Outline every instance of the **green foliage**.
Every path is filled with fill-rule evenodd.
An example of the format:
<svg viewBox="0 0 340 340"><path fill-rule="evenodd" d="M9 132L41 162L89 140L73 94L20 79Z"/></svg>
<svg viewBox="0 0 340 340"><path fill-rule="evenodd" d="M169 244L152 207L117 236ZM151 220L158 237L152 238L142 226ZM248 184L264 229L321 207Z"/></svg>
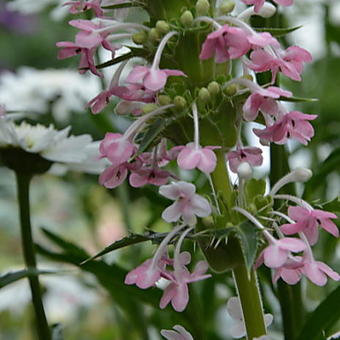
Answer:
<svg viewBox="0 0 340 340"><path fill-rule="evenodd" d="M323 300L309 317L302 330L300 335L298 336L296 340L318 340L322 339L324 332L327 332L335 323L339 321L340 317L340 310L339 306L340 296L340 286L336 289Z"/></svg>

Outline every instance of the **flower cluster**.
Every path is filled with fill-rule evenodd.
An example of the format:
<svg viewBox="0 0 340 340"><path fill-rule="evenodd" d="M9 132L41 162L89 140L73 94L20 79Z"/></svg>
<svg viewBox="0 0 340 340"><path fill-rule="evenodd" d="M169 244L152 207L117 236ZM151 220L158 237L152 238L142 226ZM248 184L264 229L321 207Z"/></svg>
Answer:
<svg viewBox="0 0 340 340"><path fill-rule="evenodd" d="M317 285L325 285L328 276L337 281L340 276L325 264L314 259L311 247L317 242L319 226L338 238L339 232L332 219L337 217L332 213L315 209L297 197L276 194L288 182L307 181L311 174L306 169L294 171L275 184L266 198L270 210L273 200L293 201L296 205L288 207L288 216L281 211L268 211L267 206L258 211L253 206L248 210L245 183L252 176L252 168L263 163L262 149L245 144L242 135L243 127L250 122L263 124L263 128L254 128L253 132L262 145L285 144L292 139L306 146L314 135L313 121L318 116L288 109L282 102L286 100L294 101L293 93L278 86L278 74L299 82L305 65L313 60L309 52L298 46L282 47L279 41L269 32L257 32L248 22L251 15L269 17L275 14L276 8L263 0L242 0L246 5L253 5L237 15L231 15L233 8L220 17L220 8L211 8L208 1L199 0L194 8L190 8L168 21L151 19L146 25L117 21L104 16L100 1L76 1L67 3L72 14L90 9L97 18L90 20L71 20L69 24L78 29L74 42L59 42L59 59L80 55L79 72L89 71L102 78L100 67L111 64L118 64L108 86L88 103L93 115L104 111L112 98L118 99L115 114L130 114L135 121L123 132L107 132L100 144L100 156L110 163L100 176L99 182L107 188L115 188L128 178L131 186L140 187L149 184L159 186L159 194L175 202L163 211L162 217L166 222L179 224L164 238L154 256L130 272L125 279L125 284L134 284L143 289L155 286L160 279L165 279L168 283L160 303L161 309L171 303L176 311L184 311L189 299L188 283L208 278L206 261L199 262L192 273L187 267L191 260L191 254L180 250L183 241L201 219L213 214L213 223L219 218L231 218L225 224L234 223L233 216L240 222L246 217L261 230L262 239L267 245L259 255L256 266L263 264L275 271L273 278L274 282L281 278L289 284L296 284L304 275ZM210 186L214 210L206 198L196 193L196 185L181 181L182 170L198 170ZM206 37L193 56L183 53L184 46L190 43L189 35L196 33ZM169 339L192 339L191 335L180 326L175 326L173 331L162 331L162 335ZM96 66L95 55L99 48L110 50L113 61ZM243 316L240 311L231 314L239 323L234 332L238 337L245 335ZM230 185L226 163L239 178L238 187L229 195L224 192L233 190ZM117 57L117 51L122 46L128 47L132 40L139 48L129 46L131 52ZM172 257L168 255L168 245L175 237L179 237ZM268 72L271 76L266 85L258 79L262 72ZM277 5L292 6L293 0L273 0ZM144 59L144 63L135 64L132 58L136 55ZM239 72L235 77L231 71L235 63ZM264 226L257 218L271 222ZM155 129L155 118L161 123ZM289 223L279 226L283 219ZM258 215L266 209L266 216ZM255 209L256 217L249 213ZM193 71L194 64L200 69ZM264 334L260 339L269 338Z"/></svg>

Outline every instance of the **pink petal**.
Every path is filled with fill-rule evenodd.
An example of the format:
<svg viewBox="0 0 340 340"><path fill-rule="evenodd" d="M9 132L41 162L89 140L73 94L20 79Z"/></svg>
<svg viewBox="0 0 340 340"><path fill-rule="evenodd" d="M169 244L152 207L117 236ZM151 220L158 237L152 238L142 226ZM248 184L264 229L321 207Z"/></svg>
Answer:
<svg viewBox="0 0 340 340"><path fill-rule="evenodd" d="M280 248L279 246L273 245L269 245L264 251L264 262L267 267L274 268L278 268L282 266L286 261L288 257L288 251Z"/></svg>
<svg viewBox="0 0 340 340"><path fill-rule="evenodd" d="M292 251L293 252L298 252L302 251L306 249L306 245L302 240L295 238L283 238L277 241L277 243L280 248Z"/></svg>

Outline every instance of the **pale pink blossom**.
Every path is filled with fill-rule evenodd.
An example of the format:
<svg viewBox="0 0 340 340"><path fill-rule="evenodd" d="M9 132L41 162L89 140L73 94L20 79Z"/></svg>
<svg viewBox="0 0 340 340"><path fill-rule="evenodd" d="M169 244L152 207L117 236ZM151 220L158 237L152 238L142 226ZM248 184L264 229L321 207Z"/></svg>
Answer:
<svg viewBox="0 0 340 340"><path fill-rule="evenodd" d="M251 69L257 72L272 71L272 82L274 82L276 78L277 73L281 72L288 77L294 80L299 81L301 80L301 74L303 70L303 63L312 61L312 58L309 52L304 49L297 46L292 46L284 50L274 48L276 54L270 53L266 50L262 49L257 49L253 51L250 55L250 61L245 61L247 66Z"/></svg>
<svg viewBox="0 0 340 340"><path fill-rule="evenodd" d="M179 325L176 325L172 328L175 330L161 330L161 335L168 340L194 340L191 334L183 327Z"/></svg>
<svg viewBox="0 0 340 340"><path fill-rule="evenodd" d="M90 107L93 114L97 114L101 112L109 103L110 100L109 100L112 95L112 91L108 90L104 90L95 97L88 102L86 106Z"/></svg>
<svg viewBox="0 0 340 340"><path fill-rule="evenodd" d="M174 272L163 272L162 276L167 279L171 281L171 282L164 291L160 303L160 308L163 309L171 302L174 309L178 312L182 312L186 307L189 301L189 296L188 283L190 283L205 279L212 276L204 273L208 270L208 263L205 261L201 261L197 263L192 274L185 266L191 262L191 256L189 252L183 252L179 254L175 254L174 263Z"/></svg>
<svg viewBox="0 0 340 340"><path fill-rule="evenodd" d="M279 111L279 107L276 101L280 96L287 97L291 97L292 95L291 91L286 91L274 86L271 86L265 89L260 88L252 93L247 99L243 107L243 116L245 120L250 121L254 121L257 117L260 111L265 114L272 115L276 116Z"/></svg>
<svg viewBox="0 0 340 340"><path fill-rule="evenodd" d="M280 277L282 280L291 285L293 285L297 284L300 280L302 276L302 268L303 266L302 257L298 256L293 256L287 260L285 264L278 268L276 268L273 277L273 282L276 283Z"/></svg>
<svg viewBox="0 0 340 340"><path fill-rule="evenodd" d="M103 11L100 6L101 4L101 0L94 0L84 1L78 0L80 1L69 1L64 3L63 6L70 6L69 11L70 13L75 14L89 10L92 10L97 17L103 17L104 12Z"/></svg>
<svg viewBox="0 0 340 340"><path fill-rule="evenodd" d="M259 166L263 163L262 151L260 148L254 147L244 147L246 148L237 147L236 151L231 151L227 154L227 158L229 162L229 166L232 172L237 173L239 167L241 163L246 162L250 164L252 166Z"/></svg>
<svg viewBox="0 0 340 340"><path fill-rule="evenodd" d="M161 69L152 67L142 66L135 66L132 70L127 77L126 81L133 84L142 85L149 91L158 91L164 88L165 85L169 76L186 76L183 72L179 70L167 69Z"/></svg>
<svg viewBox="0 0 340 340"><path fill-rule="evenodd" d="M245 4L250 5L254 5L254 9L255 13L258 13L261 9L263 6L265 2L265 0L242 0ZM289 6L293 4L293 0L274 0L274 2L280 5L285 6Z"/></svg>
<svg viewBox="0 0 340 340"><path fill-rule="evenodd" d="M221 27L215 31L209 34L206 39L202 46L201 52L199 58L203 60L215 57L215 63L222 63L227 61L231 59L236 59L246 54L249 50L251 46L248 40L247 34L240 28L236 27L232 27L226 24Z"/></svg>
<svg viewBox="0 0 340 340"><path fill-rule="evenodd" d="M161 274L166 268L168 258L164 257L160 257L156 263L153 258L147 260L137 267L128 273L125 279L125 284L131 285L136 284L139 288L144 289L150 288L150 287L154 286L157 281L161 278Z"/></svg>
<svg viewBox="0 0 340 340"><path fill-rule="evenodd" d="M201 147L196 145L193 143L189 143L184 147L182 148L178 155L177 162L180 167L185 170L189 170L197 168L203 172L208 173L213 172L216 166L217 159L215 154L212 150L221 147L211 146Z"/></svg>
<svg viewBox="0 0 340 340"><path fill-rule="evenodd" d="M251 45L251 49L264 48L262 47L269 46L273 46L277 47L281 46L277 39L273 37L270 33L266 32L264 32L258 33L256 32L248 36L248 41Z"/></svg>
<svg viewBox="0 0 340 340"><path fill-rule="evenodd" d="M111 188L109 189L115 188L121 184L126 178L128 174L128 169L126 163L122 163L124 164L116 165L112 165L106 168L100 176L99 179L99 183L107 188Z"/></svg>
<svg viewBox="0 0 340 340"><path fill-rule="evenodd" d="M281 231L287 235L291 235L296 233L303 232L306 236L310 244L313 245L317 242L319 234L318 230L318 226L319 226L336 237L339 237L339 231L335 223L329 219L335 219L338 217L333 213L316 209L311 210L303 207L295 206L290 206L288 209L288 214L290 218L297 222L295 223L281 225Z"/></svg>
<svg viewBox="0 0 340 340"><path fill-rule="evenodd" d="M181 181L177 182L174 182L168 185L164 185L160 187L159 192L161 195L165 197L175 201L174 203L163 211L162 216L163 219L168 222L173 222L178 221L181 217L184 223L188 225L192 225L196 224L196 216L201 217L205 217L211 215L211 207L208 200L199 195L195 193L196 189L194 184Z"/></svg>
<svg viewBox="0 0 340 340"><path fill-rule="evenodd" d="M116 96L122 99L129 101L136 101L146 103L150 103L155 101L155 92L145 88L143 84L129 84L125 86L112 86L110 89L111 93Z"/></svg>
<svg viewBox="0 0 340 340"><path fill-rule="evenodd" d="M131 142L124 135L117 133L106 133L105 138L101 141L99 150L102 157L106 157L114 165L118 165L128 161L135 152L137 147Z"/></svg>
<svg viewBox="0 0 340 340"><path fill-rule="evenodd" d="M313 283L319 286L324 286L327 282L327 276L336 281L340 281L340 275L336 272L332 270L329 266L324 263L319 261L315 261L313 257L308 255L309 254L305 254L303 262L304 262L304 265L302 269L303 274L307 276Z"/></svg>
<svg viewBox="0 0 340 340"><path fill-rule="evenodd" d="M295 238L284 238L277 240L272 237L268 238L270 245L265 248L261 253L257 262L258 264L263 262L267 267L274 268L278 268L286 263L291 252L298 252L302 251L306 249L306 244L302 240Z"/></svg>
<svg viewBox="0 0 340 340"><path fill-rule="evenodd" d="M140 169L139 169L131 174L129 178L129 182L132 187L141 187L148 184L159 186L163 185L167 183L169 178L173 176L172 175L169 171L163 170L157 167L145 167Z"/></svg>
<svg viewBox="0 0 340 340"><path fill-rule="evenodd" d="M296 140L305 145L309 142L314 135L314 130L312 126L309 121L317 118L317 115L311 115L296 111L291 111L283 116L280 120L277 121L272 125L264 129L255 129L253 130L258 137L260 137L261 142L274 142L278 144L282 144L286 143L287 139L291 138Z"/></svg>

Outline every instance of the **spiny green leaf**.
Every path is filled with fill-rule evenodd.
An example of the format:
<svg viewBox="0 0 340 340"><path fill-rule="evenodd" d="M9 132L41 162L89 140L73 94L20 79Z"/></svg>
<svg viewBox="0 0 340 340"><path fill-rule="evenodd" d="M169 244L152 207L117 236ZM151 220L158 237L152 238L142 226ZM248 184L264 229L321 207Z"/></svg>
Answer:
<svg viewBox="0 0 340 340"><path fill-rule="evenodd" d="M258 179L260 180L256 179L252 178L253 179L248 180L245 185L246 198L248 203L250 204L254 199L256 196L261 195L263 196L265 192L266 187L266 183L264 180Z"/></svg>
<svg viewBox="0 0 340 340"><path fill-rule="evenodd" d="M47 274L55 274L58 272L54 271L33 270L22 269L24 270L22 270L10 272L0 275L0 289L19 280L20 280L29 276Z"/></svg>
<svg viewBox="0 0 340 340"><path fill-rule="evenodd" d="M81 265L82 265L99 257L109 253L115 250L119 249L135 244L151 240L150 236L134 234L132 234L119 240L108 246L98 253L82 262Z"/></svg>
<svg viewBox="0 0 340 340"><path fill-rule="evenodd" d="M318 340L322 338L322 333L327 330L331 328L335 323L339 321L340 317L340 310L339 306L340 296L340 286L332 292L328 297L323 300L310 316L303 328L300 334L296 340Z"/></svg>
<svg viewBox="0 0 340 340"><path fill-rule="evenodd" d="M256 28L254 29L258 32L267 32L271 34L272 36L276 37L280 37L286 35L299 29L303 26L301 25L297 26L288 28Z"/></svg>
<svg viewBox="0 0 340 340"><path fill-rule="evenodd" d="M237 232L236 234L240 241L243 254L248 272L251 269L255 261L257 249L257 245L258 243L256 227L251 223L247 221L241 224L236 228Z"/></svg>
<svg viewBox="0 0 340 340"><path fill-rule="evenodd" d="M327 211L335 213L340 213L340 195L332 200L323 204L322 203L322 208Z"/></svg>
<svg viewBox="0 0 340 340"><path fill-rule="evenodd" d="M136 1L130 1L132 2L128 2L115 4L104 6L100 6L104 9L119 9L123 8L140 7L144 7L144 4L142 2Z"/></svg>

